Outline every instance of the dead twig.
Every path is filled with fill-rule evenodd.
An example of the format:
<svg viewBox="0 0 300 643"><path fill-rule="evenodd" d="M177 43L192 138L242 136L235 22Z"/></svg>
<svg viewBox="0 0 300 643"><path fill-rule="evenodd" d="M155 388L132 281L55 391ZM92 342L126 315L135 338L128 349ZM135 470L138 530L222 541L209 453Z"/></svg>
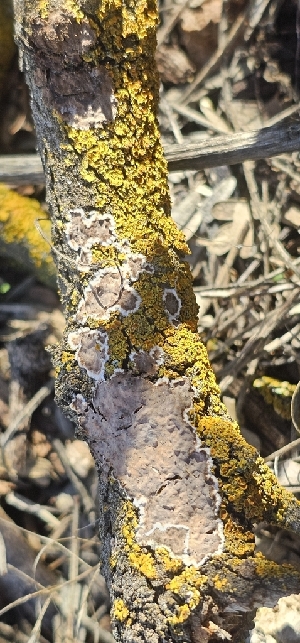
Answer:
<svg viewBox="0 0 300 643"><path fill-rule="evenodd" d="M267 314L260 324L259 324L255 333L254 332L242 349L238 357L223 368L219 375L222 379L219 385L222 392L226 390L236 375L249 361L249 355L251 358L257 358L259 354L263 352L267 339L290 308L292 303L299 295L300 289L296 287L291 296L287 298L281 306Z"/></svg>
<svg viewBox="0 0 300 643"><path fill-rule="evenodd" d="M234 165L249 160L257 160L298 151L300 147L300 126L295 124L282 124L277 126L268 127L248 132L239 132L213 137L208 137L199 143L189 143L165 144L164 149L170 172L185 171L194 171L226 165ZM38 184L45 184L45 179L42 165L38 155L20 155L8 156L0 158L0 182L15 185ZM193 109L194 117L209 129L213 129L213 125ZM280 169L289 173L289 169L283 164L282 166L280 159L275 160ZM172 105L178 112L188 114L185 108Z"/></svg>
<svg viewBox="0 0 300 643"><path fill-rule="evenodd" d="M300 446L300 438L297 438L297 439L293 441L279 449L275 451L271 454L266 457L265 460L266 463L269 464L275 460L275 459L280 457L288 453L294 449L295 448Z"/></svg>
<svg viewBox="0 0 300 643"><path fill-rule="evenodd" d="M227 37L223 39L222 45L219 46L216 51L196 76L193 82L188 86L187 90L183 93L181 101L183 103L190 102L198 98L193 94L199 86L216 68L222 59L234 45L236 38L239 36L243 29L249 12L248 6L247 9L239 15L229 32Z"/></svg>
<svg viewBox="0 0 300 643"><path fill-rule="evenodd" d="M31 417L34 412L47 397L53 392L54 388L54 380L52 379L39 389L39 390L29 401L12 421L6 431L1 435L0 442L2 449L11 437L15 434L21 424L22 425L25 421L29 421Z"/></svg>
<svg viewBox="0 0 300 643"><path fill-rule="evenodd" d="M174 29L182 13L186 7L189 3L189 0L185 0L183 3L178 5L179 6L174 5L173 10L171 15L165 22L158 30L157 35L157 45L158 47L163 44L163 43L168 36L170 32ZM200 0L199 7L203 4L205 0Z"/></svg>
<svg viewBox="0 0 300 643"><path fill-rule="evenodd" d="M54 528L59 524L60 524L60 520L51 513L47 507L43 506L38 503L34 503L26 498L22 498L19 494L16 495L13 491L5 495L5 501L10 505L16 508L21 511L24 511L31 514L37 516L41 520L46 523L49 527Z"/></svg>
<svg viewBox="0 0 300 643"><path fill-rule="evenodd" d="M93 500L89 494L86 488L73 470L71 466L63 444L59 439L55 439L51 442L58 455L70 480L74 486L77 490L82 499L83 504L91 522L95 522L95 505Z"/></svg>

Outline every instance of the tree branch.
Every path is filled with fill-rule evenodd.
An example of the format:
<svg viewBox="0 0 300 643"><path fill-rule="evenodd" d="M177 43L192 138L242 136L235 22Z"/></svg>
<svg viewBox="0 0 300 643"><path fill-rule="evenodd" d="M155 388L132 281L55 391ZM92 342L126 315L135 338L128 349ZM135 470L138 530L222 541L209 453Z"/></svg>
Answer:
<svg viewBox="0 0 300 643"><path fill-rule="evenodd" d="M61 344L55 353L57 399L77 424L79 433L88 441L99 470L101 517L102 565L112 597L113 634L119 643L196 643L203 640L229 638L240 642L249 628L249 617L258 605L270 604L299 587L299 574L292 568L278 566L254 554L253 524L264 520L300 533L300 505L277 481L253 447L246 443L220 400L220 393L204 347L197 333L197 310L189 267L182 257L187 251L185 239L171 218L166 165L159 137L157 114L159 84L154 62L157 9L155 0L109 0L81 2L77 0L16 0L16 31L32 95L33 113L45 174L53 227L53 240L61 297L66 313L66 327Z"/></svg>
<svg viewBox="0 0 300 643"><path fill-rule="evenodd" d="M164 144L164 150L168 165L169 172L193 170L197 170L224 165L233 165L249 160L257 160L300 150L300 125L283 124L250 132L241 132L208 138L199 143L173 144ZM40 159L37 155L7 155L0 158L0 181L18 185L30 183L44 183L44 178L43 168Z"/></svg>

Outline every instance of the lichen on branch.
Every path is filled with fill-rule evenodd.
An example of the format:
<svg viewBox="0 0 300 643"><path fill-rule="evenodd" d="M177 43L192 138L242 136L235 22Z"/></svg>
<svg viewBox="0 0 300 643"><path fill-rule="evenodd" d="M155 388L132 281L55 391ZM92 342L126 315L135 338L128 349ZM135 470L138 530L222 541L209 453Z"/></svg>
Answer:
<svg viewBox="0 0 300 643"><path fill-rule="evenodd" d="M299 584L299 575L291 568L279 567L254 554L253 524L263 519L299 531L300 506L295 499L281 488L254 449L245 442L220 399L220 393L204 347L197 333L197 310L189 268L184 256L188 251L185 239L171 218L166 165L161 146L157 120L158 78L154 63L157 8L154 0L18 0L25 10L18 14L17 35L23 48L41 154L45 166L61 295L68 320L62 344L55 354L58 401L76 421L81 435L87 439L99 468L102 513L103 565L113 599L114 634L117 640L128 642L196 641L202 623L213 622L213 637L235 630L226 613L250 611L272 593L274 600Z"/></svg>

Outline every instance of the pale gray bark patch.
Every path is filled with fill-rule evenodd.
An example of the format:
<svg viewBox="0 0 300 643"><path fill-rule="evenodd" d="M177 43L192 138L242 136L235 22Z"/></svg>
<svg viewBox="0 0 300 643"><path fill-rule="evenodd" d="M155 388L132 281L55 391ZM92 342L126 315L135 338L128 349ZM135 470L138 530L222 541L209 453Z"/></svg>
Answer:
<svg viewBox="0 0 300 643"><path fill-rule="evenodd" d="M141 377L118 373L111 380L97 384L91 406L79 395L72 405L77 412L79 423L87 436L96 460L106 476L112 473L138 508L139 522L136 537L139 544L154 547L161 545L168 547L172 555L181 558L185 564L199 566L214 554L223 551L222 522L217 518L220 499L217 490L217 482L212 473L212 463L208 450L202 447L193 429L186 419L186 411L191 407L193 396L189 380L185 378L172 382L162 381L156 385Z"/></svg>
<svg viewBox="0 0 300 643"><path fill-rule="evenodd" d="M90 377L97 380L104 380L105 365L109 357L109 351L108 336L105 332L98 330L91 330L88 328L83 328L68 334L68 340L69 346L77 352L74 353L80 367L85 369Z"/></svg>
<svg viewBox="0 0 300 643"><path fill-rule="evenodd" d="M76 208L69 211L68 216L69 220L65 226L67 242L70 248L77 253L76 263L79 269L87 272L96 267L99 262L93 260L92 247L106 247L116 243L117 238L114 231L115 225L113 217L108 213L102 214L95 210L85 212L83 208Z"/></svg>
<svg viewBox="0 0 300 643"><path fill-rule="evenodd" d="M119 309L123 316L127 316L129 314L137 311L141 302L141 298L135 290L127 285L123 291L120 298L117 309Z"/></svg>
<svg viewBox="0 0 300 643"><path fill-rule="evenodd" d="M131 363L131 369L134 374L139 374L152 377L158 373L159 367L163 363L164 359L164 353L162 349L158 346L154 346L149 352L142 350L137 351L133 351L129 356Z"/></svg>
<svg viewBox="0 0 300 643"><path fill-rule="evenodd" d="M132 254L128 259L127 263L128 265L128 273L133 281L138 279L140 273L144 271L150 273L154 272L153 266L145 261L145 257L141 254Z"/></svg>
<svg viewBox="0 0 300 643"><path fill-rule="evenodd" d="M89 317L99 320L103 319L108 319L111 312L115 311L119 311L125 316L136 311L140 304L141 298L135 290L123 281L119 268L105 268L96 273L96 274L85 289L84 294L84 299L79 303L77 318L79 320L85 320Z"/></svg>
<svg viewBox="0 0 300 643"><path fill-rule="evenodd" d="M96 34L86 19L78 23L74 17L60 10L56 10L49 13L46 21L38 18L32 23L29 41L37 50L37 66L34 72L34 79L36 86L40 89L43 101L57 111L67 124L77 129L86 130L92 127L98 127L115 119L117 107L112 84L112 80L104 66L85 61L84 56L96 45Z"/></svg>
<svg viewBox="0 0 300 643"><path fill-rule="evenodd" d="M280 598L276 606L272 610L268 607L261 607L257 612L255 618L255 627L250 634L249 643L298 643L300 639L300 595L293 594L287 597Z"/></svg>
<svg viewBox="0 0 300 643"><path fill-rule="evenodd" d="M77 208L69 212L70 219L65 228L66 232L67 242L71 249L79 252L78 257L78 266L85 262L85 257L94 245L108 246L113 243L116 239L114 232L114 222L113 217L109 214L102 214L93 210L87 213L81 208Z"/></svg>

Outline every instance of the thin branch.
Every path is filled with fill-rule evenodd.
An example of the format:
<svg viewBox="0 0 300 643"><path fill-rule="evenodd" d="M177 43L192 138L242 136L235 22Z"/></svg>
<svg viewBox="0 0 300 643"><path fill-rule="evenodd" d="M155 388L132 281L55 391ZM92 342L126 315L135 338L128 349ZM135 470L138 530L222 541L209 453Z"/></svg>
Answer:
<svg viewBox="0 0 300 643"><path fill-rule="evenodd" d="M295 448L300 446L300 438L297 438L297 439L282 447L266 457L264 461L268 464L275 460L275 459L288 453L291 451Z"/></svg>
<svg viewBox="0 0 300 643"><path fill-rule="evenodd" d="M164 148L169 167L169 172L178 171L197 170L224 165L233 165L250 160L256 160L298 151L300 147L300 126L295 124L291 125L281 124L281 125L249 132L239 132L231 134L212 137L208 137L199 143L171 144L166 144ZM16 185L32 184L42 184L46 181L39 155L11 155L0 157L0 182Z"/></svg>
<svg viewBox="0 0 300 643"><path fill-rule="evenodd" d="M2 448L5 446L8 441L16 432L21 424L25 421L29 421L34 412L47 397L53 392L54 386L54 381L52 377L45 385L40 388L37 392L29 401L13 420L5 432L1 437L0 443Z"/></svg>

